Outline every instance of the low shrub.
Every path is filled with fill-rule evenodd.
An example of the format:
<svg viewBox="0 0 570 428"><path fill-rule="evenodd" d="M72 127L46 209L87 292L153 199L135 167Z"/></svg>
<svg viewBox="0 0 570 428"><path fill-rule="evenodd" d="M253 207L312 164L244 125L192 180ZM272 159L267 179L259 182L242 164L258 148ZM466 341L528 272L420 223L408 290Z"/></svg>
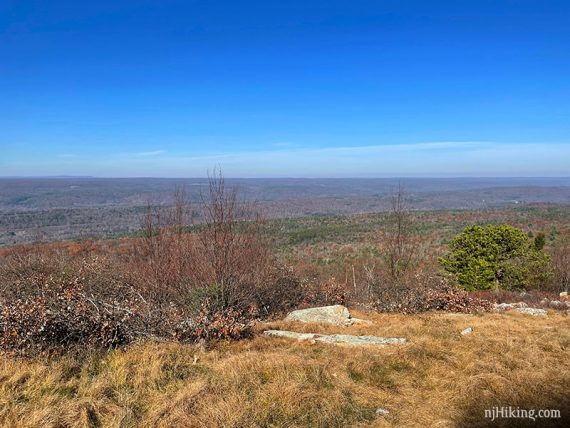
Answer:
<svg viewBox="0 0 570 428"><path fill-rule="evenodd" d="M218 310L213 310L206 301L202 307L199 314L195 319L185 320L179 324L175 330L174 335L177 340L195 342L217 340L237 340L242 339L251 335L252 320L257 313L254 307L247 312L242 312L231 308Z"/></svg>
<svg viewBox="0 0 570 428"><path fill-rule="evenodd" d="M110 348L130 343L139 338L151 338L190 341L224 339L240 339L249 335L252 319L278 316L298 306L303 297L304 289L294 273L284 267L275 265L263 271L263 275L254 282L241 282L242 290L234 292L231 304L222 298L227 291L217 286L204 287L189 275L184 277L188 285L179 289L167 281L162 284L163 290L157 291L161 284L157 279L156 288L150 288L144 278L145 270L137 267L145 264L123 263L122 259L112 254L101 257L95 254L80 254L72 257L64 251L53 252L37 245L34 251L21 251L5 254L0 261L0 351L21 356L30 356L65 352L75 349Z"/></svg>
<svg viewBox="0 0 570 428"><path fill-rule="evenodd" d="M403 309L404 312L414 313L434 310L469 313L489 311L493 307L490 301L478 298L465 291L447 283L444 279L438 286L431 288L424 289L423 292L411 297L408 303Z"/></svg>
<svg viewBox="0 0 570 428"><path fill-rule="evenodd" d="M297 307L302 301L305 295L305 291L301 282L292 270L284 266L275 266L267 276L266 280L255 287L250 300L249 305L244 309L248 310L253 307L257 308L261 317L276 316L282 315Z"/></svg>
<svg viewBox="0 0 570 428"><path fill-rule="evenodd" d="M65 351L72 347L79 346L100 347L109 348L129 342L133 335L128 325L128 320L134 314L130 310L92 299L82 292L81 286L76 280L67 283L55 284L49 283L36 295L10 302L2 302L0 316L0 348L6 352L23 355L27 355Z"/></svg>
<svg viewBox="0 0 570 428"><path fill-rule="evenodd" d="M503 290L489 290L470 292L470 296L487 300L493 303L515 303L522 302L532 307L540 307L558 310L567 310L568 306L563 302L559 301L560 297L558 293L550 291L536 290L537 289L526 292Z"/></svg>
<svg viewBox="0 0 570 428"><path fill-rule="evenodd" d="M339 282L333 277L328 280L322 281L305 281L302 285L299 307L307 307L333 305L345 305L347 302L348 290L346 284Z"/></svg>
<svg viewBox="0 0 570 428"><path fill-rule="evenodd" d="M404 281L379 288L376 292L377 299L374 303L374 308L382 312L392 312L415 313L430 311L445 311L470 313L490 310L492 305L488 300L480 298L460 288L449 283L446 278L442 278L436 274L428 271L421 271L409 277Z"/></svg>

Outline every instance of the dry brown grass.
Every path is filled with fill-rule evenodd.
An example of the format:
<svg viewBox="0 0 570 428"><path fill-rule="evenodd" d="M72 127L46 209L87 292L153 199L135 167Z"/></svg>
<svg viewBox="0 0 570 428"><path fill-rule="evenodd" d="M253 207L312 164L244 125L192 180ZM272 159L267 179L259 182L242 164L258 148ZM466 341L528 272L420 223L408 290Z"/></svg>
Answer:
<svg viewBox="0 0 570 428"><path fill-rule="evenodd" d="M60 357L45 361L27 361L0 357L0 423L4 426L128 426L187 427L312 426L487 426L482 410L494 406L509 405L524 408L559 408L568 423L570 383L570 319L567 315L551 312L546 320L512 313L476 315L433 314L415 315L359 313L354 315L374 320L374 325L340 328L279 322L271 324L271 328L294 328L298 331L331 332L407 337L410 344L380 348L358 348L301 343L261 336L235 343L221 343L204 352L193 346L172 343L139 343L126 349L78 357ZM374 412L379 406L390 411L389 417L377 416ZM474 328L473 335L461 337L459 332L469 326Z"/></svg>

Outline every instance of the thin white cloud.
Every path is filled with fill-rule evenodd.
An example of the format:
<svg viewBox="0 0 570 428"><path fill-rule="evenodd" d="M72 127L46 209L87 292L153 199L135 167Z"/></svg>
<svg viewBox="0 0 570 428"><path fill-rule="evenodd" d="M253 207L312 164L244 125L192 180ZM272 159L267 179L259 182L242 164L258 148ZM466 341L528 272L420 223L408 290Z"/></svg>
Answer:
<svg viewBox="0 0 570 428"><path fill-rule="evenodd" d="M296 148L294 147L270 150L211 153L201 155L176 157L179 159L189 161L209 161L239 159L253 159L261 157L271 157L278 159L281 157L296 156L327 155L325 154L338 155L357 156L402 153L424 151L465 150L470 150L483 149L491 147L497 143L481 141L472 141L460 142L446 141L444 142L427 142L421 143L399 144L370 145L364 146L346 146L330 147L308 148Z"/></svg>
<svg viewBox="0 0 570 428"><path fill-rule="evenodd" d="M421 143L310 148L306 147L284 147L253 151L211 152L186 153L182 152L164 154L162 150L146 152L140 158L133 153L96 159L80 157L71 162L52 163L48 164L40 160L34 165L26 164L27 169L33 168L35 174L83 174L109 176L201 177L215 166L220 166L228 177L377 177L414 176L418 177L505 176L569 176L570 143L512 143L481 141L436 141ZM23 166L12 162L1 168L6 175L22 174Z"/></svg>
<svg viewBox="0 0 570 428"><path fill-rule="evenodd" d="M164 150L156 150L154 151L140 152L135 154L136 156L141 157L147 157L158 156L167 152Z"/></svg>
<svg viewBox="0 0 570 428"><path fill-rule="evenodd" d="M566 160L570 155L570 145L562 143L532 143L518 144L483 141L445 141L407 144L375 145L347 147L297 148L242 152L209 153L193 156L168 157L163 159L170 174L187 175L197 174L213 165L220 165L229 176L253 177L257 176L266 177L369 177L392 176L566 176L570 174ZM149 166L148 173L152 173L152 169L162 167L157 162Z"/></svg>
<svg viewBox="0 0 570 428"><path fill-rule="evenodd" d="M272 143L271 146L276 147L292 147L296 145L290 142L274 142L276 143Z"/></svg>

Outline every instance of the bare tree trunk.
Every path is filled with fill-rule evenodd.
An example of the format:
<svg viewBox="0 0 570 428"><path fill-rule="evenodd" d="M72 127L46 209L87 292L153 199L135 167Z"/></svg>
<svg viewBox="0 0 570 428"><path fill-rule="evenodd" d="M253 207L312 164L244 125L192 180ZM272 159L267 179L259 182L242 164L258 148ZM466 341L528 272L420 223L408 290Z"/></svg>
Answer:
<svg viewBox="0 0 570 428"><path fill-rule="evenodd" d="M400 182L396 190L392 190L390 212L388 216L388 225L386 229L386 260L391 278L396 282L400 279L412 264L417 254L417 243L414 237L414 228L412 216L409 209L407 201L407 196Z"/></svg>
<svg viewBox="0 0 570 428"><path fill-rule="evenodd" d="M552 255L552 263L554 272L553 283L553 287L557 292L562 291L568 292L570 288L570 243L565 243L555 248Z"/></svg>

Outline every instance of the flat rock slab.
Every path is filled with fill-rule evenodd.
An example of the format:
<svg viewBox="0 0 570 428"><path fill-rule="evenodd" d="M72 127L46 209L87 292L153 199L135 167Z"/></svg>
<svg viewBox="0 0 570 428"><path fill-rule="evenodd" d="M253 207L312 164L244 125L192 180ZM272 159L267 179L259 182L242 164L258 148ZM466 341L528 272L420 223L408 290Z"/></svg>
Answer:
<svg viewBox="0 0 570 428"><path fill-rule="evenodd" d="M300 341L310 341L333 344L367 345L403 344L404 344L408 341L404 338L387 338L372 336L361 336L337 334L327 335L312 333L299 333L290 331L276 330L268 330L263 333L267 336L276 337L281 337L299 340Z"/></svg>
<svg viewBox="0 0 570 428"><path fill-rule="evenodd" d="M347 308L342 305L333 305L331 306L317 307L292 311L285 317L285 321L298 321L308 323L323 323L341 326L342 325L346 326L355 324L364 325L368 325L372 323L370 321L352 318Z"/></svg>
<svg viewBox="0 0 570 428"><path fill-rule="evenodd" d="M516 303L503 303L497 304L496 302L493 306L493 311L497 312L501 312L510 310L515 309L526 308L529 306L525 303L523 302L520 302Z"/></svg>

